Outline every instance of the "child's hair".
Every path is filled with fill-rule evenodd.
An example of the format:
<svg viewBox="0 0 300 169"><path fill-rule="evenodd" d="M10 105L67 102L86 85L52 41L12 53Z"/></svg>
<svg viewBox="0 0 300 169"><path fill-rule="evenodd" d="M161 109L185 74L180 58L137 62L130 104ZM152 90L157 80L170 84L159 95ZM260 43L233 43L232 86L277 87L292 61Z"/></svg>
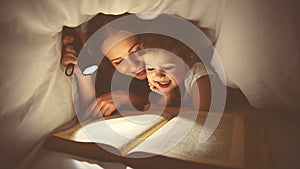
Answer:
<svg viewBox="0 0 300 169"><path fill-rule="evenodd" d="M182 42L176 39L166 35L150 33L146 33L148 34L142 34L139 39L140 43L142 49L156 48L165 50L170 52L181 58L188 66L192 66L195 62L201 62L199 58L189 47Z"/></svg>

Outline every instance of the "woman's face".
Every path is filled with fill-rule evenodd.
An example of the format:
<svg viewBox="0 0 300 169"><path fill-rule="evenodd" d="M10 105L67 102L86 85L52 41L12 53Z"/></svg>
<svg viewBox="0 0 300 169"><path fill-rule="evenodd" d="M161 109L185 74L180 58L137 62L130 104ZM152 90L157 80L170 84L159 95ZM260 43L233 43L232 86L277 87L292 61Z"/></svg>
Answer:
<svg viewBox="0 0 300 169"><path fill-rule="evenodd" d="M115 68L116 70L125 75L133 77L142 80L146 79L146 72L143 58L140 56L138 51L140 50L139 45L136 38L134 37L130 37L118 43L111 48L109 50L106 54L106 56L110 61Z"/></svg>

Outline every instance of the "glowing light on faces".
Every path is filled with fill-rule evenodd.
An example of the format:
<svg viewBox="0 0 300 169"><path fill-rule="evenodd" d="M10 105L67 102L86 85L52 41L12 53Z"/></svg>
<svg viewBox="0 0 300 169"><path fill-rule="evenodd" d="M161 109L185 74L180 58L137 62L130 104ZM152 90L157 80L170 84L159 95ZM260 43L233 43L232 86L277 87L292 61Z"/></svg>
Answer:
<svg viewBox="0 0 300 169"><path fill-rule="evenodd" d="M115 34L110 35L105 41L101 48L101 49L106 55L106 56L110 61L117 71L118 71L123 74L142 80L146 79L146 72L145 70L143 58L140 56L138 51L140 50L138 43L135 37L127 37L132 35L128 32L120 31ZM125 39L123 40L120 39ZM120 42L118 43L115 42Z"/></svg>
<svg viewBox="0 0 300 169"><path fill-rule="evenodd" d="M165 93L171 92L173 90L185 79L185 76L187 71L187 67L185 63L177 56L172 53L165 50L159 49L148 49L143 56L146 68L148 82L155 86L160 92Z"/></svg>

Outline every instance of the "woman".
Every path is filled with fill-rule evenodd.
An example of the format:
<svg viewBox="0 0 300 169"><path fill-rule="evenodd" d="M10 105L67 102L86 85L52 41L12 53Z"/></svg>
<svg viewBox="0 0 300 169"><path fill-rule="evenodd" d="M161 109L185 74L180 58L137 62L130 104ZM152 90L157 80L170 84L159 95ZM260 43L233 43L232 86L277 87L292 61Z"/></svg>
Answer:
<svg viewBox="0 0 300 169"><path fill-rule="evenodd" d="M107 36L102 44L98 46L105 55L105 57L100 64L97 74L96 83L96 87L94 88L93 80L91 76L83 76L77 64L77 54L72 45L69 45L73 42L74 38L66 37L62 40L65 46L62 58L62 63L65 67L71 63L75 65L74 73L77 79L80 96L80 102L83 103L82 109L86 110L81 119L84 120L91 116L97 117L102 116L107 116L123 105L129 105L131 104L136 108L141 110L148 102L148 95L150 91L147 85L146 74L142 57L138 53L139 49L138 36L133 36L129 31L121 30L117 30ZM87 37L90 37L96 31L107 23L124 15L119 16L99 14L90 21L87 26ZM133 79L129 87L129 93L125 85L114 85L114 91L111 91L112 81L113 75L121 82ZM96 90L96 100L92 102L95 96L95 88ZM112 45L113 42L118 42L116 45ZM119 42L123 37L125 39ZM114 74L115 70L119 72Z"/></svg>

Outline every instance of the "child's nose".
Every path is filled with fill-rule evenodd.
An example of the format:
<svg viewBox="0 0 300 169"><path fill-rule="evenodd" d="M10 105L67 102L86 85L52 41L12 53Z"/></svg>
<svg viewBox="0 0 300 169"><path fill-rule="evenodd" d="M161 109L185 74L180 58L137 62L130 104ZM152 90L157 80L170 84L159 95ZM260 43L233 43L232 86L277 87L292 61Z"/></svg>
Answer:
<svg viewBox="0 0 300 169"><path fill-rule="evenodd" d="M159 77L165 77L166 76L164 71L159 69L158 68L155 72L155 75Z"/></svg>

